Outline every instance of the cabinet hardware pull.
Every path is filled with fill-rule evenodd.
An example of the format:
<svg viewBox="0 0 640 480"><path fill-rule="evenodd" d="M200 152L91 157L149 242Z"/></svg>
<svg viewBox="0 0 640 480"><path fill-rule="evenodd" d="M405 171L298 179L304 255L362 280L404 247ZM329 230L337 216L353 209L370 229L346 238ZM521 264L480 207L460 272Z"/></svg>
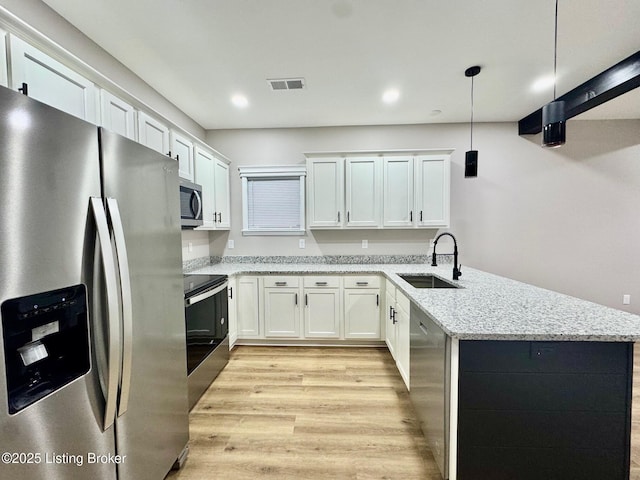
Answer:
<svg viewBox="0 0 640 480"><path fill-rule="evenodd" d="M295 304L297 307L298 303L298 295L296 292L295 297Z"/></svg>
<svg viewBox="0 0 640 480"><path fill-rule="evenodd" d="M377 294L376 297L376 305L379 306L379 294Z"/></svg>
<svg viewBox="0 0 640 480"><path fill-rule="evenodd" d="M170 149L166 155L170 157L171 159L172 157Z"/></svg>
<svg viewBox="0 0 640 480"><path fill-rule="evenodd" d="M337 218L338 224L340 221L340 211L338 211Z"/></svg>
<svg viewBox="0 0 640 480"><path fill-rule="evenodd" d="M389 308L389 319L392 320L393 318L393 308L391 305Z"/></svg>
<svg viewBox="0 0 640 480"><path fill-rule="evenodd" d="M351 212L347 211L347 223L351 222L350 221L350 213Z"/></svg>
<svg viewBox="0 0 640 480"><path fill-rule="evenodd" d="M233 299L233 287L230 287L229 290L229 299Z"/></svg>
<svg viewBox="0 0 640 480"><path fill-rule="evenodd" d="M357 280L356 285L361 286L366 286L368 285L368 281L358 281Z"/></svg>
<svg viewBox="0 0 640 480"><path fill-rule="evenodd" d="M315 281L315 285L320 286L325 286L329 283L324 281L322 282L318 282L320 281L316 282Z"/></svg>
<svg viewBox="0 0 640 480"><path fill-rule="evenodd" d="M305 306L308 306L308 294L305 294Z"/></svg>
<svg viewBox="0 0 640 480"><path fill-rule="evenodd" d="M424 221L423 220L423 213L424 212L420 211L420 222Z"/></svg>
<svg viewBox="0 0 640 480"><path fill-rule="evenodd" d="M394 308L393 314L392 321L394 325L398 323L398 321L396 319L396 313L397 313Z"/></svg>
<svg viewBox="0 0 640 480"><path fill-rule="evenodd" d="M222 216L221 218L221 212L218 212L218 223L221 223L222 219L221 221Z"/></svg>
<svg viewBox="0 0 640 480"><path fill-rule="evenodd" d="M217 221L217 216L216 212L213 212L213 220L215 224Z"/></svg>
<svg viewBox="0 0 640 480"><path fill-rule="evenodd" d="M276 286L286 286L287 284L287 282L277 281L275 283Z"/></svg>
<svg viewBox="0 0 640 480"><path fill-rule="evenodd" d="M414 212L410 211L410 222L413 222L413 213Z"/></svg>
<svg viewBox="0 0 640 480"><path fill-rule="evenodd" d="M22 93L23 95L28 96L28 84L23 82L21 88L18 88L18 91Z"/></svg>
<svg viewBox="0 0 640 480"><path fill-rule="evenodd" d="M178 161L179 161L179 154L177 154L175 159Z"/></svg>

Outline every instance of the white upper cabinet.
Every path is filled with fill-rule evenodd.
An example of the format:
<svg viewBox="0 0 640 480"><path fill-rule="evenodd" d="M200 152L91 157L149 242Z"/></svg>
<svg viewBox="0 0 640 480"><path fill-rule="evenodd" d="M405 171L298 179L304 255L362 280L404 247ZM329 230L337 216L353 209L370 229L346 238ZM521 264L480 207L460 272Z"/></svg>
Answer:
<svg viewBox="0 0 640 480"><path fill-rule="evenodd" d="M11 75L9 81L10 88L20 91L37 100L75 116L93 123L97 123L98 100L97 89L94 83L30 45L10 34L10 66Z"/></svg>
<svg viewBox="0 0 640 480"><path fill-rule="evenodd" d="M176 132L172 130L170 135L171 141L170 156L178 161L180 177L184 178L190 181L194 182L194 146L192 141Z"/></svg>
<svg viewBox="0 0 640 480"><path fill-rule="evenodd" d="M413 226L414 193L413 189L414 181L414 162L412 156L391 156L383 158L383 227L401 227L406 228Z"/></svg>
<svg viewBox="0 0 640 480"><path fill-rule="evenodd" d="M214 160L213 155L206 150L199 146L195 146L195 183L202 185L202 202L203 222L202 229L208 229L213 228L217 217L214 213L215 196L214 187Z"/></svg>
<svg viewBox="0 0 640 480"><path fill-rule="evenodd" d="M201 185L203 189L203 218L204 222L203 226L198 228L207 230L214 229L228 230L230 227L230 201L229 178L229 165L225 162L215 157L213 153L199 145L195 145L195 182Z"/></svg>
<svg viewBox="0 0 640 480"><path fill-rule="evenodd" d="M373 157L347 157L346 162L346 226L354 227L376 228L380 226L380 215L382 200L381 192L382 188L382 158L371 156Z"/></svg>
<svg viewBox="0 0 640 480"><path fill-rule="evenodd" d="M417 226L424 227L449 227L450 181L450 162L449 155L420 155L415 158L416 169L416 216Z"/></svg>
<svg viewBox="0 0 640 480"><path fill-rule="evenodd" d="M101 125L106 128L121 135L136 141L135 114L134 107L105 90L101 90Z"/></svg>
<svg viewBox="0 0 640 480"><path fill-rule="evenodd" d="M8 80L7 55L7 51L8 33L4 30L0 29L0 85L5 87L9 86Z"/></svg>
<svg viewBox="0 0 640 480"><path fill-rule="evenodd" d="M343 226L345 217L344 208L344 158L336 157L308 159L307 164L308 187L307 196L308 224L310 228L338 228Z"/></svg>
<svg viewBox="0 0 640 480"><path fill-rule="evenodd" d="M169 142L169 129L167 126L151 117L143 112L138 112L138 142L158 152L166 155L170 151Z"/></svg>
<svg viewBox="0 0 640 480"><path fill-rule="evenodd" d="M218 158L215 158L214 169L214 188L215 196L214 211L216 215L216 221L215 226L219 229L230 229L230 178L229 165Z"/></svg>

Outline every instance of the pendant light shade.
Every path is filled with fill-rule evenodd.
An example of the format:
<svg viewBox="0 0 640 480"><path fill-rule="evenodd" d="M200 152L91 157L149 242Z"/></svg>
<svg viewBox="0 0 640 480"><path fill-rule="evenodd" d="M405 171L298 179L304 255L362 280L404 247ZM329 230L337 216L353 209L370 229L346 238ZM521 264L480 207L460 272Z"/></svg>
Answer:
<svg viewBox="0 0 640 480"><path fill-rule="evenodd" d="M474 98L473 91L473 78L481 72L481 66L473 66L466 69L465 74L466 77L471 77L471 110L470 133L470 150L465 153L465 178L473 177L477 177L478 159L478 151L473 149L473 102Z"/></svg>
<svg viewBox="0 0 640 480"><path fill-rule="evenodd" d="M542 111L543 137L543 147L555 148L565 144L566 138L565 104L564 101L555 100L543 106Z"/></svg>
<svg viewBox="0 0 640 480"><path fill-rule="evenodd" d="M542 146L552 148L558 147L566 143L566 127L565 102L556 100L557 64L557 42L558 20L558 0L555 0L554 46L554 65L553 92L554 100L542 107L542 125L543 135Z"/></svg>

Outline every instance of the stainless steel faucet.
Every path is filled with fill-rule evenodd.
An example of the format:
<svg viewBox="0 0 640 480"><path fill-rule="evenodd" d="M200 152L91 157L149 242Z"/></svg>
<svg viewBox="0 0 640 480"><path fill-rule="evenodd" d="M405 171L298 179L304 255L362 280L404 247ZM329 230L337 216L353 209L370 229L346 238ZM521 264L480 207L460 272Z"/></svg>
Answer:
<svg viewBox="0 0 640 480"><path fill-rule="evenodd" d="M454 251L453 253L454 257L453 276L453 280L458 280L462 273L460 269L462 265L458 266L458 251L457 242L455 238L452 234L448 232L444 232L439 235L435 238L433 246L432 261L432 266L437 266L436 257L436 246L438 241L441 237L446 235L452 237L454 244Z"/></svg>

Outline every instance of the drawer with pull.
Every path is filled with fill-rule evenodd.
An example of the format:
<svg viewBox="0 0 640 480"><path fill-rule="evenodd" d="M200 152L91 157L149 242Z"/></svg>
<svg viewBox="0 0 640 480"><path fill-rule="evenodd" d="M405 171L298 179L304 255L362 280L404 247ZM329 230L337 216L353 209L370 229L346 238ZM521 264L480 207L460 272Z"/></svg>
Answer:
<svg viewBox="0 0 640 480"><path fill-rule="evenodd" d="M263 278L263 284L265 288L290 287L299 287L299 277L295 276L267 276Z"/></svg>
<svg viewBox="0 0 640 480"><path fill-rule="evenodd" d="M305 276L303 280L303 286L306 288L339 288L340 284L340 278L336 276Z"/></svg>
<svg viewBox="0 0 640 480"><path fill-rule="evenodd" d="M380 288L380 277L375 275L359 275L357 276L348 276L344 277L344 288Z"/></svg>

